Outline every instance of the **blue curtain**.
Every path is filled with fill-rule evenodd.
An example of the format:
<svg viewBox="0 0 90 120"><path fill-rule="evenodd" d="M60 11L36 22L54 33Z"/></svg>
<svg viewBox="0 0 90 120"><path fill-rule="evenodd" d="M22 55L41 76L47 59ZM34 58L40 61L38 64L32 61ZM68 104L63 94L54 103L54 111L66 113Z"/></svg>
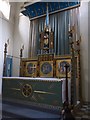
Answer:
<svg viewBox="0 0 90 120"><path fill-rule="evenodd" d="M3 76L10 77L12 76L12 57L11 57L7 55L6 57L5 64L5 70L3 74Z"/></svg>
<svg viewBox="0 0 90 120"><path fill-rule="evenodd" d="M68 37L69 25L69 23L72 27L72 25L76 25L77 21L77 19L76 21L78 15L77 13L78 9L77 11L78 8L74 8L76 9L72 9L67 11L60 12L50 15L49 16L49 20L50 26L52 30L54 33L54 49L55 55L65 55L70 54L70 46ZM39 48L40 50L40 37L39 39L40 31L41 33L44 29L45 19L47 17L42 17L38 19L36 19L31 21L30 30L30 42L29 57L33 58L33 57L37 56L37 52Z"/></svg>

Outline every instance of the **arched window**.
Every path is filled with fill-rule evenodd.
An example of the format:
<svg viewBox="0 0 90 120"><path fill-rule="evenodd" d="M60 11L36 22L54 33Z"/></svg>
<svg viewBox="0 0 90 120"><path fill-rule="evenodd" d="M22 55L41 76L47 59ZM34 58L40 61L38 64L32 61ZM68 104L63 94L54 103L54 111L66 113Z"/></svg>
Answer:
<svg viewBox="0 0 90 120"><path fill-rule="evenodd" d="M8 0L0 0L0 10L4 16L5 18L9 20L10 10L10 5Z"/></svg>

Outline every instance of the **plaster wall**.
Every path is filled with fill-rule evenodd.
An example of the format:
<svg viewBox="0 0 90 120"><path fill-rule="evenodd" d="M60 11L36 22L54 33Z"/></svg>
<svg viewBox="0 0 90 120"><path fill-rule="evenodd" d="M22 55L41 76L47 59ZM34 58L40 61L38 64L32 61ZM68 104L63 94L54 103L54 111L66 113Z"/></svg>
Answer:
<svg viewBox="0 0 90 120"><path fill-rule="evenodd" d="M22 3L17 3L16 14L15 18L15 22L14 37L14 43L13 52L13 56L15 56L13 60L14 61L13 64L13 76L19 76L20 64L20 50L24 44L23 56L24 58L28 58L28 54L29 44L29 33L30 23L29 18L23 15L20 15L20 7Z"/></svg>
<svg viewBox="0 0 90 120"><path fill-rule="evenodd" d="M7 54L12 56L13 52L13 48L14 34L14 20L15 6L17 4L13 3L9 4L11 5L11 8L10 17L8 21L4 16L3 13L0 12L0 93L1 95L2 81L3 70L4 56L4 47L5 43L7 43L8 38L9 40L9 41L7 49Z"/></svg>
<svg viewBox="0 0 90 120"><path fill-rule="evenodd" d="M80 43L81 47L80 49L81 57L81 77L82 91L82 97L83 101L87 101L88 102L89 101L90 103L90 100L88 98L88 86L89 82L88 73L88 2L83 2L82 0L80 8L80 27L81 41L81 45Z"/></svg>

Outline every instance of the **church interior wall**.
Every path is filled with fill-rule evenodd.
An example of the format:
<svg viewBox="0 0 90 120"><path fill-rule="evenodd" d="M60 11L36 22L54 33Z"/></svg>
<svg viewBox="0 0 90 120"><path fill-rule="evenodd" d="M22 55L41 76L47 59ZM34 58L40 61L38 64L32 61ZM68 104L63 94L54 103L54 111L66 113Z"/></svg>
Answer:
<svg viewBox="0 0 90 120"><path fill-rule="evenodd" d="M20 62L20 50L23 46L23 56L24 58L28 58L28 54L29 42L29 29L30 23L29 18L24 16L25 15L20 15L20 7L22 3L18 3L16 13L15 22L14 37L14 43L13 52L13 56L17 57L18 58L13 58L13 76L19 76Z"/></svg>
<svg viewBox="0 0 90 120"><path fill-rule="evenodd" d="M0 95L1 93L2 80L1 77L2 79L3 70L4 56L4 46L6 42L8 45L7 49L8 53L6 53L12 56L13 54L13 48L14 34L14 18L15 10L14 12L15 8L15 3L11 3L11 7L10 16L9 20L6 19L0 11Z"/></svg>
<svg viewBox="0 0 90 120"><path fill-rule="evenodd" d="M0 70L1 68L0 73L0 95L1 93L1 89L2 83L2 79L3 67L3 53L2 49L3 51L3 47L2 34L2 27L0 27ZM2 20L0 15L0 26L2 26Z"/></svg>
<svg viewBox="0 0 90 120"><path fill-rule="evenodd" d="M21 15L22 16L19 16L21 3L16 3L18 4L16 10L15 16L11 15L13 16L11 20L12 22L11 22L6 21L0 17L0 26L2 26L3 28L0 27L0 61L4 61L2 55L3 57L4 45L8 38L10 39L10 41L8 47L8 54L18 57L19 58L13 58L13 76L19 76L20 58L19 60L20 50L24 44L23 57L27 58L29 53L28 54L29 46L29 35L30 23L29 18ZM89 81L88 80L88 3L86 2L82 3L81 2L80 11L80 25L81 39L82 37L81 44L81 69L82 85L82 96L84 101L90 101L90 99L88 99L88 88L89 90L88 85ZM0 79L2 75L3 69L3 62L0 62L0 69L1 67L0 75ZM14 8L15 10L14 6L12 11L14 12ZM15 20L15 24L14 25L14 20ZM3 29L3 31L1 30ZM0 80L1 82L1 79Z"/></svg>
<svg viewBox="0 0 90 120"><path fill-rule="evenodd" d="M88 77L88 2L81 2L80 13L80 27L81 41L80 45L81 45L80 51L81 55L81 76L82 84L81 82L82 86L82 99L85 101L89 101L90 103L90 100L88 98L88 88L89 90L88 85L89 84Z"/></svg>

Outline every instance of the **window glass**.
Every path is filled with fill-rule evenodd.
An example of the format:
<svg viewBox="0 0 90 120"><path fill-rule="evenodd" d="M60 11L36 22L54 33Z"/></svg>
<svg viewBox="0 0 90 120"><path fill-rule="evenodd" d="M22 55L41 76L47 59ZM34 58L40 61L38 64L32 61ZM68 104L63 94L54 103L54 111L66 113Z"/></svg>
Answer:
<svg viewBox="0 0 90 120"><path fill-rule="evenodd" d="M5 18L9 20L10 10L10 5L8 1L6 0L0 0L0 10L4 16Z"/></svg>

